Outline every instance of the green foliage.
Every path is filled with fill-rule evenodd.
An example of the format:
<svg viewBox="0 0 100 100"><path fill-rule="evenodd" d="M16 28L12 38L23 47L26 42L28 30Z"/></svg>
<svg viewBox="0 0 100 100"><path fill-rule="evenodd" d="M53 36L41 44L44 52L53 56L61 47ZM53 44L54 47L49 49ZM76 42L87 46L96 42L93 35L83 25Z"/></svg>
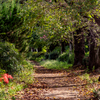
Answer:
<svg viewBox="0 0 100 100"><path fill-rule="evenodd" d="M47 49L45 45L42 49L42 52L46 53L47 51Z"/></svg>
<svg viewBox="0 0 100 100"><path fill-rule="evenodd" d="M57 59L59 55L60 54L56 51L54 51L49 54L49 59Z"/></svg>
<svg viewBox="0 0 100 100"><path fill-rule="evenodd" d="M85 80L85 79L89 81L90 79L89 74L85 73L85 74L79 77L83 80Z"/></svg>
<svg viewBox="0 0 100 100"><path fill-rule="evenodd" d="M33 66L29 61L24 60L22 61L23 69L19 70L21 71L15 75L15 79L20 82L25 82L27 84L31 83L35 80L33 80L34 78L32 74L33 74L33 68L34 64Z"/></svg>
<svg viewBox="0 0 100 100"><path fill-rule="evenodd" d="M74 62L74 53L73 52L71 53L70 54L69 49L67 49L67 51L62 54L58 57L58 61L63 61L63 62L67 61L69 64L73 64Z"/></svg>
<svg viewBox="0 0 100 100"><path fill-rule="evenodd" d="M41 65L49 69L58 69L59 70L63 69L67 69L73 66L71 65L73 64L69 64L66 62L60 62L56 60L48 60L44 61L41 61L40 64Z"/></svg>
<svg viewBox="0 0 100 100"><path fill-rule="evenodd" d="M12 96L16 94L16 92L21 91L23 89L23 85L16 82L17 83L11 82L10 81L8 85L4 85L3 83L2 88L0 85L0 100L10 100Z"/></svg>
<svg viewBox="0 0 100 100"><path fill-rule="evenodd" d="M6 32L10 32L8 31L15 29L13 28L17 26L15 24L20 22L21 20L21 18L17 16L17 12L18 14L20 10L19 4L16 3L15 0L11 0L13 1L4 1L4 2L0 4L0 33Z"/></svg>
<svg viewBox="0 0 100 100"><path fill-rule="evenodd" d="M65 52L58 57L58 61L68 61L68 59L69 55Z"/></svg>
<svg viewBox="0 0 100 100"><path fill-rule="evenodd" d="M87 53L89 50L89 48L87 44L85 46L85 52Z"/></svg>
<svg viewBox="0 0 100 100"><path fill-rule="evenodd" d="M56 46L54 50L53 51L53 52L57 52L59 55L61 52L61 47L60 46Z"/></svg>
<svg viewBox="0 0 100 100"><path fill-rule="evenodd" d="M89 52L86 52L84 57L82 61L82 63L85 67L86 69L88 65L89 67Z"/></svg>
<svg viewBox="0 0 100 100"><path fill-rule="evenodd" d="M88 57L89 55L89 51L85 53L85 57Z"/></svg>
<svg viewBox="0 0 100 100"><path fill-rule="evenodd" d="M54 50L53 51L49 53L45 53L44 57L45 55L45 59L57 59L61 52L61 47L60 46L56 46Z"/></svg>
<svg viewBox="0 0 100 100"><path fill-rule="evenodd" d="M37 58L41 58L41 56L44 56L45 52L41 52L43 51L39 52L28 52L27 54L27 58L31 60L36 60Z"/></svg>
<svg viewBox="0 0 100 100"><path fill-rule="evenodd" d="M25 14L25 12L27 7L25 8L24 4L23 6L18 3L16 3L16 0L4 0L3 3L0 4L0 40L6 41L12 43L14 43L16 48L21 52L24 51L26 51L29 43L28 44L29 33L29 29L26 28L24 24L25 22L25 18L24 20Z"/></svg>
<svg viewBox="0 0 100 100"><path fill-rule="evenodd" d="M45 60L44 55L40 55L42 56L36 58L35 60L36 62L40 62L44 60Z"/></svg>
<svg viewBox="0 0 100 100"><path fill-rule="evenodd" d="M16 96L16 92L20 91L26 87L28 86L26 85L33 83L34 79L33 74L33 65L28 61L24 60L22 61L23 69L20 70L20 72L13 75L13 80L8 83L10 84L3 84L3 82L1 83L0 81L0 100L7 100L5 99L10 100L12 97L13 99L15 94Z"/></svg>
<svg viewBox="0 0 100 100"><path fill-rule="evenodd" d="M0 78L2 74L3 75L5 72L6 74L6 71L0 68Z"/></svg>
<svg viewBox="0 0 100 100"><path fill-rule="evenodd" d="M69 53L69 58L68 63L73 64L74 64L74 55L73 51L70 55Z"/></svg>
<svg viewBox="0 0 100 100"><path fill-rule="evenodd" d="M15 72L21 71L19 70L22 68L21 64L22 58L19 53L18 51L13 44L7 42L3 43L5 42L0 42L0 68L5 70L7 73L12 74Z"/></svg>
<svg viewBox="0 0 100 100"><path fill-rule="evenodd" d="M33 54L33 56L38 57L39 57L45 54L45 52L41 52L43 51L39 52L35 53L37 54Z"/></svg>
<svg viewBox="0 0 100 100"><path fill-rule="evenodd" d="M26 55L27 59L32 59L33 57L33 52L28 52Z"/></svg>
<svg viewBox="0 0 100 100"><path fill-rule="evenodd" d="M92 77L91 79L90 74L86 73L80 76L79 77L83 80L88 80L86 81L90 84L93 83L98 82L98 77Z"/></svg>

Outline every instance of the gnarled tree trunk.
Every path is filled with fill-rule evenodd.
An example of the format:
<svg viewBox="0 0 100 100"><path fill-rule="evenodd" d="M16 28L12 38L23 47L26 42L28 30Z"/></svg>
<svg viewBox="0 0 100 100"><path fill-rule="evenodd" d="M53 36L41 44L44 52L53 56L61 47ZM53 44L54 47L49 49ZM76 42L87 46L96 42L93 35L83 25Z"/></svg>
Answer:
<svg viewBox="0 0 100 100"><path fill-rule="evenodd" d="M84 29L80 28L77 30L76 31L74 34L74 52L75 56L74 61L74 66L78 66L82 65L82 61L84 57L85 53L85 44L84 37L83 30Z"/></svg>
<svg viewBox="0 0 100 100"><path fill-rule="evenodd" d="M96 33L94 33L92 29L90 29L89 34L89 53L90 51L89 56L89 69L92 70L94 66L95 68L96 70L99 66L100 68L100 47L98 39L99 39L99 35Z"/></svg>

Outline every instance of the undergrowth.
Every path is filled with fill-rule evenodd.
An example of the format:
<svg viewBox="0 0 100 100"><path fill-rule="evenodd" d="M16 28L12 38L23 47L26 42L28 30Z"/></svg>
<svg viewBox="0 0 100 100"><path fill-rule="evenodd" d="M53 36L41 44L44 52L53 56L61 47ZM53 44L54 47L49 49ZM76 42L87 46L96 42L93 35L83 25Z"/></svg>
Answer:
<svg viewBox="0 0 100 100"><path fill-rule="evenodd" d="M78 77L82 78L80 79L83 80L87 80L88 83L91 84L95 82L98 82L98 77L92 77L91 79L90 74L86 73Z"/></svg>
<svg viewBox="0 0 100 100"><path fill-rule="evenodd" d="M8 84L6 84L2 82L0 82L0 100L10 100L12 97L13 99L11 100L16 100L14 98L14 95L16 95L17 91L21 91L23 88L27 87L27 85L32 83L34 80L34 78L32 74L33 74L33 65L31 65L31 63L25 60L24 60L22 64L23 64L23 70L22 70L18 73L13 76L13 80L10 80Z"/></svg>
<svg viewBox="0 0 100 100"><path fill-rule="evenodd" d="M45 67L49 69L56 69L60 70L63 69L67 69L71 67L72 65L73 64L69 64L66 62L60 62L57 60L44 60L46 61L42 61L41 60L40 65Z"/></svg>

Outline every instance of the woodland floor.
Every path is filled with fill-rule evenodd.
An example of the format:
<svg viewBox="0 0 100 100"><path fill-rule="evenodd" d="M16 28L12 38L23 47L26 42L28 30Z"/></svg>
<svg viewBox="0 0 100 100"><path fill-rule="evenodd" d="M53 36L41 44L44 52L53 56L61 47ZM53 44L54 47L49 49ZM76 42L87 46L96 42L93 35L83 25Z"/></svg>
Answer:
<svg viewBox="0 0 100 100"><path fill-rule="evenodd" d="M26 88L21 91L19 91L15 97L16 97L16 100L93 100L97 100L96 98L94 99L93 92L92 93L93 88L95 89L99 89L100 87L100 82L95 82L91 83L86 80L87 79L83 80L79 77L85 73L84 70L74 69L68 70L64 71L66 70L58 71L60 70L47 69L41 66L37 63L33 61L31 62L34 63L35 63L35 72L33 76L35 79L34 83L30 85ZM100 75L94 72L95 73L91 73L90 76L92 79L93 77L95 78L99 76Z"/></svg>

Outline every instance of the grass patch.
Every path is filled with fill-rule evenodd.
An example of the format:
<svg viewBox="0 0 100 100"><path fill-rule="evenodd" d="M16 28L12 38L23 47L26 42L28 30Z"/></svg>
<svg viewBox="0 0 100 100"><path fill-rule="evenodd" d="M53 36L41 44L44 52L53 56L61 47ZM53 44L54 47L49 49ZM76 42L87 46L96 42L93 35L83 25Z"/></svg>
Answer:
<svg viewBox="0 0 100 100"><path fill-rule="evenodd" d="M0 82L0 100L12 100L10 99L15 100L14 97L15 94L16 96L16 92L19 91L20 91L26 87L28 86L26 85L33 83L34 82L33 71L33 65L29 62L25 60L23 62L23 69L18 73L13 76L13 80L10 80L8 84L6 84L2 82Z"/></svg>
<svg viewBox="0 0 100 100"><path fill-rule="evenodd" d="M87 82L91 84L95 82L98 82L98 78L94 77L91 77L90 79L90 75L87 73L84 74L80 76L79 77L83 80L87 80Z"/></svg>
<svg viewBox="0 0 100 100"><path fill-rule="evenodd" d="M4 85L0 88L0 100L9 100L15 95L17 91L19 91L23 89L23 84L21 84L13 82L8 82L10 83L6 85L2 84Z"/></svg>
<svg viewBox="0 0 100 100"><path fill-rule="evenodd" d="M44 60L46 61L42 61L41 60L40 65L45 67L49 69L56 69L60 70L63 69L67 69L71 67L72 65L73 64L69 64L66 62L60 62L57 60Z"/></svg>

